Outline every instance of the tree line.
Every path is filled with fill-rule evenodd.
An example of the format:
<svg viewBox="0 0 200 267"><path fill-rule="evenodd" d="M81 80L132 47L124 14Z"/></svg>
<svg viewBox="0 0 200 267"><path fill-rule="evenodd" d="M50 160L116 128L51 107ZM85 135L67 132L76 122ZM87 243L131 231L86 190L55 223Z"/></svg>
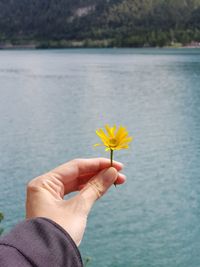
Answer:
<svg viewBox="0 0 200 267"><path fill-rule="evenodd" d="M0 42L10 42L16 44L25 43L31 41L36 41L41 46L58 46L64 47L77 45L86 46L136 47L151 46L165 46L179 43L184 45L193 41L200 42L200 0L19 0L0 0Z"/></svg>

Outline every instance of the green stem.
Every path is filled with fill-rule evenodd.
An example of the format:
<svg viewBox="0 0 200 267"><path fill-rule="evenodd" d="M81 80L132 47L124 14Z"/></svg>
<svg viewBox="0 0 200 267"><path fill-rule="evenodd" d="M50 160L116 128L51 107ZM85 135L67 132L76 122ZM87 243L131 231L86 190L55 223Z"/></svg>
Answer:
<svg viewBox="0 0 200 267"><path fill-rule="evenodd" d="M113 150L111 148L110 151L112 153L110 153L111 167L113 166ZM116 183L114 183L114 184L116 188Z"/></svg>
<svg viewBox="0 0 200 267"><path fill-rule="evenodd" d="M110 153L111 166L112 168L113 164L113 151L114 150L110 149L111 155Z"/></svg>

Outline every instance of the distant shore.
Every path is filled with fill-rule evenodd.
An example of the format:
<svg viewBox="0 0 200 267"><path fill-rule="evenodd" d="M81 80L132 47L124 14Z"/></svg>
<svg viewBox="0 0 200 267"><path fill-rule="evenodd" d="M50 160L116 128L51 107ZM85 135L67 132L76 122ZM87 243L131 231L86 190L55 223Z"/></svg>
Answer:
<svg viewBox="0 0 200 267"><path fill-rule="evenodd" d="M147 45L141 46L112 46L110 40L86 40L80 41L74 40L70 41L66 40L61 40L57 41L51 40L47 40L49 41L36 41L13 43L9 41L1 42L0 43L0 50L6 50L27 49L49 49L80 48L200 48L200 42L196 42L194 41L190 43L186 44L177 43L173 43L167 46L151 46Z"/></svg>

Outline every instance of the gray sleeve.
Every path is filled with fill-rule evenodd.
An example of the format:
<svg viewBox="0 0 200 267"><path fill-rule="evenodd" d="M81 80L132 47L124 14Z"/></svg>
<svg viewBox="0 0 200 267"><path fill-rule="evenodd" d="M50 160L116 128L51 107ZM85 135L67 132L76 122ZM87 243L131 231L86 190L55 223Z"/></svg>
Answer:
<svg viewBox="0 0 200 267"><path fill-rule="evenodd" d="M28 267L32 266L37 267L83 267L81 256L79 251L76 245L69 235L64 229L54 222L48 219L44 218L37 218L24 221L18 224L11 232L4 236L0 240L0 267Z"/></svg>

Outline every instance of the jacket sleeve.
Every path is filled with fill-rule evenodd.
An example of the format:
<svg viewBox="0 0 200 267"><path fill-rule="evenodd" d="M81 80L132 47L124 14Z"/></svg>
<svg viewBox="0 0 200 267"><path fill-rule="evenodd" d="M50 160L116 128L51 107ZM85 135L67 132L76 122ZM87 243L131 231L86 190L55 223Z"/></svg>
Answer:
<svg viewBox="0 0 200 267"><path fill-rule="evenodd" d="M54 222L48 219L44 218L36 218L34 219L26 220L18 224L11 232L4 236L0 240L0 267L46 267L83 267L81 256L77 247L74 242L69 235L64 229Z"/></svg>

